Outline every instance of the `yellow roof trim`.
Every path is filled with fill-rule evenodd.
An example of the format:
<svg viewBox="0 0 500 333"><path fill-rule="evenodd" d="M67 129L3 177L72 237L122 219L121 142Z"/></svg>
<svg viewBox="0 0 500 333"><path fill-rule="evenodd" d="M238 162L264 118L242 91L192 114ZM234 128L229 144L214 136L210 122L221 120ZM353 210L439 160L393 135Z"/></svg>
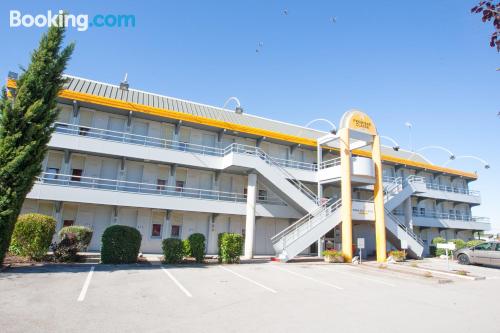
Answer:
<svg viewBox="0 0 500 333"><path fill-rule="evenodd" d="M59 96L63 98L115 108L138 112L169 118L206 125L259 136L316 147L317 143L315 140L257 128L189 114L172 110L158 108L135 103L128 102L64 89L60 91ZM426 163L409 160L387 155L381 155L384 161L390 162L457 175L473 179L477 179L477 175L473 173L442 167ZM366 151L358 150L354 150L353 154L362 156L371 157L371 153ZM17 88L16 80L8 78L7 83L7 88Z"/></svg>

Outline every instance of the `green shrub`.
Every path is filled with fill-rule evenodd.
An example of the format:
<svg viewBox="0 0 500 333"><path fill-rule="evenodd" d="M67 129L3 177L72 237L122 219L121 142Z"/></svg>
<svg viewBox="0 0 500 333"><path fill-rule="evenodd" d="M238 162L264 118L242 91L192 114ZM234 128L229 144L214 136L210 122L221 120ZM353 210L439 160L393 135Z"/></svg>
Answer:
<svg viewBox="0 0 500 333"><path fill-rule="evenodd" d="M188 240L190 248L190 256L194 257L197 263L202 263L204 258L205 252L205 237L203 234L199 233L194 233L188 237Z"/></svg>
<svg viewBox="0 0 500 333"><path fill-rule="evenodd" d="M243 253L243 236L239 234L233 233L223 233L219 235L219 261L223 263L239 263L241 254Z"/></svg>
<svg viewBox="0 0 500 333"><path fill-rule="evenodd" d="M102 236L101 261L106 264L120 264L133 263L137 262L137 258L139 253L142 237L139 231L135 228L122 225L114 225L106 228Z"/></svg>
<svg viewBox="0 0 500 333"><path fill-rule="evenodd" d="M25 214L20 216L16 222L11 242L10 251L17 255L29 257L34 260L42 260L46 254L51 244L52 237L55 231L56 222L52 217L39 214Z"/></svg>
<svg viewBox="0 0 500 333"><path fill-rule="evenodd" d="M389 251L388 256L392 256L394 260L398 262L403 261L406 259L406 255L405 251L401 250L391 250L393 251Z"/></svg>
<svg viewBox="0 0 500 333"><path fill-rule="evenodd" d="M75 234L71 233L65 233L59 243L56 242L51 245L54 255L55 260L59 262L74 262L78 261L79 257L77 253L78 253L79 249L79 242Z"/></svg>
<svg viewBox="0 0 500 333"><path fill-rule="evenodd" d="M466 242L464 240L460 239L453 239L448 242L451 242L455 244L455 250L459 250L465 247L466 246Z"/></svg>
<svg viewBox="0 0 500 333"><path fill-rule="evenodd" d="M66 234L74 234L75 236L78 247L78 251L85 251L90 243L92 238L93 232L90 228L83 226L68 226L61 229L58 234L60 239L63 240Z"/></svg>
<svg viewBox="0 0 500 333"><path fill-rule="evenodd" d="M442 243L446 243L446 240L442 237L435 237L432 241L432 243L435 247L434 255L438 257L442 255L445 255L446 252L445 249L441 249L437 248L437 243L438 244Z"/></svg>
<svg viewBox="0 0 500 333"><path fill-rule="evenodd" d="M168 264L176 264L182 262L184 254L184 242L177 238L168 238L163 240L162 244L162 248L164 257L164 262Z"/></svg>
<svg viewBox="0 0 500 333"><path fill-rule="evenodd" d="M183 257L190 257L191 255L191 251L190 244L188 239L184 239L186 240L182 240L183 252Z"/></svg>
<svg viewBox="0 0 500 333"><path fill-rule="evenodd" d="M484 241L482 240L471 240L465 243L467 244L464 246L468 248L473 247L482 243L484 243Z"/></svg>

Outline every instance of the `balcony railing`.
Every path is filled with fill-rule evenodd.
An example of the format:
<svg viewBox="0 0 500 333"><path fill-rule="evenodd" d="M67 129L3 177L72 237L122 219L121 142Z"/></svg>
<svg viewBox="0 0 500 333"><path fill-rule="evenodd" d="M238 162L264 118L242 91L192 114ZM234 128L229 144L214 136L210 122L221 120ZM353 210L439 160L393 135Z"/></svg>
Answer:
<svg viewBox="0 0 500 333"><path fill-rule="evenodd" d="M86 137L117 142L139 145L158 148L180 151L213 156L224 156L228 152L226 148L213 147L153 137L140 135L127 132L116 131L99 128L62 123L57 122L55 125L55 132L59 133ZM283 167L312 171L316 171L317 167L315 163L311 163L272 157L273 162Z"/></svg>
<svg viewBox="0 0 500 333"><path fill-rule="evenodd" d="M55 185L106 190L122 192L126 192L177 197L211 200L237 202L246 202L246 195L241 193L236 193L212 190L162 185L156 184L135 182L112 179L105 179L93 177L88 177L54 173L43 172L37 179L37 183ZM265 204L282 205L286 204L279 199L263 198L257 198L257 202Z"/></svg>
<svg viewBox="0 0 500 333"><path fill-rule="evenodd" d="M490 219L486 217L478 217L465 214L453 214L435 211L417 212L413 211L411 216L429 218L442 219L458 221L465 221L476 222L489 223ZM404 215L404 212L401 210L395 210L394 213L396 215Z"/></svg>

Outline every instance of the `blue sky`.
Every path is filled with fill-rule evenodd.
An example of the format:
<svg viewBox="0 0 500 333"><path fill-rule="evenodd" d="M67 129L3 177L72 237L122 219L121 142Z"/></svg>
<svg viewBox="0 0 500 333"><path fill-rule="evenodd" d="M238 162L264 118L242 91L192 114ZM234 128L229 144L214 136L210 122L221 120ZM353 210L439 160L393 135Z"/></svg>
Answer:
<svg viewBox="0 0 500 333"><path fill-rule="evenodd" d="M392 136L404 147L408 146L408 131L404 124L408 120L413 124L414 148L440 144L458 155L477 155L487 160L492 167L486 171L479 162L471 160L453 161L450 166L470 171L478 171L480 179L470 187L482 191L484 205L473 209L474 215L491 217L495 228L500 229L499 191L500 187L499 110L500 54L488 46L492 25L482 23L479 16L470 14L469 10L478 1L355 1L215 1L201 0L196 1L78 1L30 1L2 2L0 6L0 37L3 42L3 55L0 70L3 74L27 64L29 52L35 47L44 28L9 28L9 11L15 9L28 14L37 14L64 9L75 14L133 14L136 18L136 28L91 28L86 32L68 31L67 40L76 42L76 49L67 73L106 82L117 83L128 73L131 87L213 105L221 106L230 95L239 97L246 112L302 125L315 118L328 118L336 124L344 111L354 107L364 110L374 119L381 134ZM429 150L423 153L437 164L446 162L447 156L443 152ZM327 129L319 123L318 128Z"/></svg>

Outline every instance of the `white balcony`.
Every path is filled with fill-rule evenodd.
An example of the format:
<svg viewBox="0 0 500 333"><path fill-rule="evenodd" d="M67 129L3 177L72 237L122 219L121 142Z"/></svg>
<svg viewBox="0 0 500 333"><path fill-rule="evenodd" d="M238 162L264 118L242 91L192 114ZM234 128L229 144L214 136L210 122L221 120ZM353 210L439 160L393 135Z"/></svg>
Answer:
<svg viewBox="0 0 500 333"><path fill-rule="evenodd" d="M375 184L375 171L372 159L363 157L356 156L351 158L351 172L352 182L355 184ZM336 158L334 159L322 162L317 174L318 181L324 184L339 181L341 177L341 167L340 158Z"/></svg>
<svg viewBox="0 0 500 333"><path fill-rule="evenodd" d="M478 217L467 215L442 213L442 212L431 211L423 213L414 212L412 218L414 226L422 227L445 228L464 230L489 230L491 226L489 218L483 217ZM403 215L403 211L397 211L393 212L397 215Z"/></svg>
<svg viewBox="0 0 500 333"><path fill-rule="evenodd" d="M54 148L74 150L96 154L102 154L116 156L121 156L165 163L175 163L188 166L223 170L223 163L222 158L232 151L235 146L246 147L237 143L225 148L212 147L140 135L129 133L62 123L56 123L49 146ZM272 162L286 169L293 177L303 181L316 182L316 164L272 157Z"/></svg>
<svg viewBox="0 0 500 333"><path fill-rule="evenodd" d="M198 189L116 180L47 173L43 173L38 178L32 190L26 198L32 199L97 204L107 205L179 210L240 215L246 215L246 198L244 194L202 189ZM286 205L280 200L269 200L265 198L258 198L256 208L256 215L264 217L297 218L301 216L296 210Z"/></svg>

